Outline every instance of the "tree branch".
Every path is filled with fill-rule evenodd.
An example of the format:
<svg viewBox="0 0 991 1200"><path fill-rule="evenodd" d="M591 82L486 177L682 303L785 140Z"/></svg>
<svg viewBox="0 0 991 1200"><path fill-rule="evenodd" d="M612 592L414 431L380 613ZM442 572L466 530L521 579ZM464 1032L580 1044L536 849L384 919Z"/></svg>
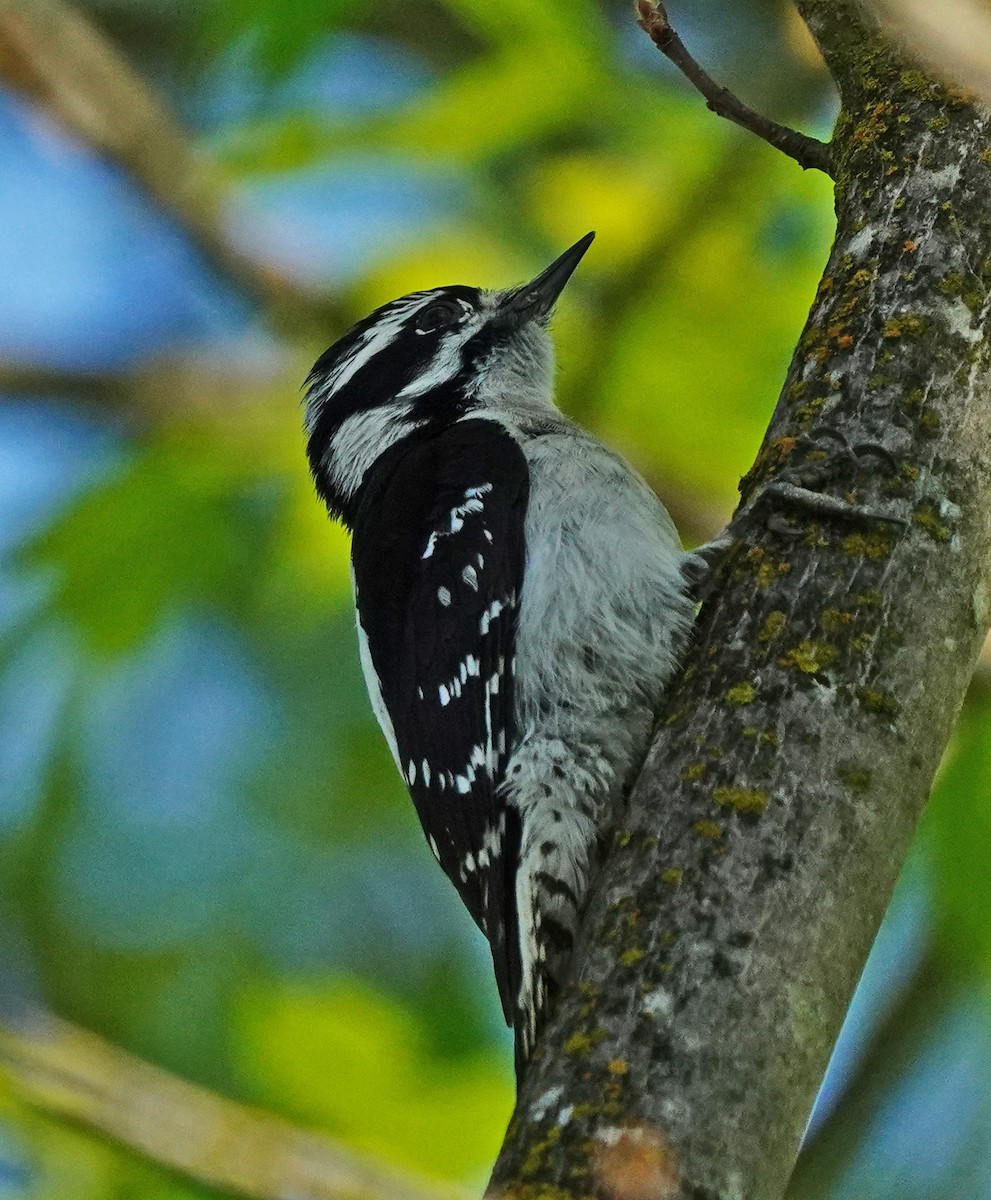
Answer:
<svg viewBox="0 0 991 1200"><path fill-rule="evenodd" d="M28 1019L0 1025L0 1075L27 1104L48 1114L76 1121L197 1182L256 1200L461 1200L463 1194L446 1185L422 1183L398 1171L387 1169L323 1137L261 1112L249 1110L137 1058L86 1031L45 1013L32 1013Z"/></svg>
<svg viewBox="0 0 991 1200"><path fill-rule="evenodd" d="M728 88L718 85L689 52L669 21L664 5L658 0L637 0L638 22L656 46L685 76L706 100L710 110L748 130L796 161L804 169L814 168L831 175L830 148L825 143L764 117L738 99Z"/></svg>
<svg viewBox="0 0 991 1200"><path fill-rule="evenodd" d="M249 361L231 356L200 354L160 356L130 369L119 371L75 370L0 360L0 403L12 396L40 399L71 397L73 402L96 411L119 413L152 424L174 419L178 415L210 415L213 420L242 421L246 410L272 408L272 396L281 390L289 398L299 383L293 372L296 362L275 353Z"/></svg>
<svg viewBox="0 0 991 1200"><path fill-rule="evenodd" d="M988 349L991 273L991 117L899 57L859 0L799 0L835 77L844 103L833 143L838 221L836 240L761 452L743 485L746 497L785 469L815 465L822 452L802 450L801 433L826 424L856 443L881 442L895 461L895 473L862 471L837 485L841 495L906 518L908 528L859 525L789 510L787 523L742 522L662 715L659 732L590 901L569 984L529 1071L491 1185L493 1195L611 1196L616 1191L602 1175L601 1151L636 1132L677 1168L680 1200L781 1200L836 1035L887 904L991 619L991 361Z"/></svg>

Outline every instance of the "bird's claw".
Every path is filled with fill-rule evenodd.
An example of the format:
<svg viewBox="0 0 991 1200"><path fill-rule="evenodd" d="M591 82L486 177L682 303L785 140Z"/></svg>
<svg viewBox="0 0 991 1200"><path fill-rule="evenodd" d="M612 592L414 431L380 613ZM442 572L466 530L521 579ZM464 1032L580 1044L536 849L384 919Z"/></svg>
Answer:
<svg viewBox="0 0 991 1200"><path fill-rule="evenodd" d="M807 456L817 452L823 457L784 467L772 481L760 488L738 516L744 515L774 499L794 508L801 508L815 516L859 522L880 521L895 525L905 526L909 523L900 516L868 508L854 502L829 495L821 489L845 475L855 476L864 470L863 458L874 457L894 475L897 471L897 462L889 450L878 442L864 441L853 443L839 430L824 425L797 437L793 451L805 451ZM767 519L767 527L783 536L796 537L803 531L778 513L772 513ZM838 450L824 451L823 441L837 442Z"/></svg>

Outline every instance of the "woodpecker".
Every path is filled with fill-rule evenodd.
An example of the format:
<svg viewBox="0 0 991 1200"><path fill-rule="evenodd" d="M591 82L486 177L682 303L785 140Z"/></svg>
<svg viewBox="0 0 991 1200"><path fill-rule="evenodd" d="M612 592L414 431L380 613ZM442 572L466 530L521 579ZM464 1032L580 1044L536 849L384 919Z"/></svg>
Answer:
<svg viewBox="0 0 991 1200"><path fill-rule="evenodd" d="M518 1081L565 976L582 909L600 849L645 755L658 706L693 622L692 557L683 551L671 518L642 478L621 458L558 411L553 398L553 351L547 328L553 305L595 236L589 232L528 284L503 291L445 285L384 303L321 355L305 383L307 452L317 490L330 512L352 532L352 566L360 655L371 704L417 811L428 845L488 941L505 1018L514 1030Z"/></svg>

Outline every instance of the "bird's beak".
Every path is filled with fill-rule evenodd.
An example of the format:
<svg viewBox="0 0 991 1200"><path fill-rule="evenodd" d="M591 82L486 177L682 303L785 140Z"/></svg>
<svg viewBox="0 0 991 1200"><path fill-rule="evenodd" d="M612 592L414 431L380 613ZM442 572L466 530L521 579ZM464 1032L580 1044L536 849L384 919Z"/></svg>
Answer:
<svg viewBox="0 0 991 1200"><path fill-rule="evenodd" d="M526 320L547 321L560 294L594 239L594 232L589 232L560 256L532 280L509 293L500 306L502 311L520 321Z"/></svg>

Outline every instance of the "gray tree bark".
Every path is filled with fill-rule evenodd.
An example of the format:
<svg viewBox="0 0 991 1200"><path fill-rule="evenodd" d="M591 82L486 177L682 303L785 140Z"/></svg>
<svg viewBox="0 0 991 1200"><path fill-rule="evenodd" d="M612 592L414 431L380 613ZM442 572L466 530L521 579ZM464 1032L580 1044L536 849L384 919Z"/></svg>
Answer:
<svg viewBox="0 0 991 1200"><path fill-rule="evenodd" d="M991 618L991 367L987 343L991 266L991 120L964 93L933 80L886 41L859 0L797 0L836 80L843 106L832 143L838 225L834 246L762 449L742 486L745 499L774 476L822 457L798 436L825 423L857 442L882 442L893 462L865 456L854 496L860 503L902 516L908 525L865 524L782 509L797 528L793 537L754 512L732 527L737 539L721 570L587 913L573 977L529 1072L490 1186L493 1193L523 1197L670 1196L693 1200L780 1200L840 1025L892 891ZM830 492L850 496L850 480Z"/></svg>

